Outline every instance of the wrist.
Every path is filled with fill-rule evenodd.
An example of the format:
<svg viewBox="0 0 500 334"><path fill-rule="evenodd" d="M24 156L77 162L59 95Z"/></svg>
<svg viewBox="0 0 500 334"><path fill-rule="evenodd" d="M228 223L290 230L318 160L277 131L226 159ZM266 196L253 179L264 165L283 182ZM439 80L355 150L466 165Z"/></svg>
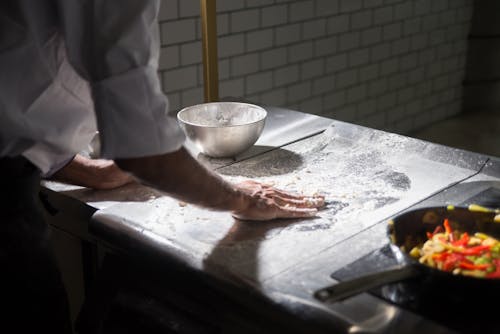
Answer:
<svg viewBox="0 0 500 334"><path fill-rule="evenodd" d="M234 213L239 213L249 211L247 210L251 207L252 199L250 195L236 186L233 186L233 193L232 198L233 200L231 204L230 211Z"/></svg>

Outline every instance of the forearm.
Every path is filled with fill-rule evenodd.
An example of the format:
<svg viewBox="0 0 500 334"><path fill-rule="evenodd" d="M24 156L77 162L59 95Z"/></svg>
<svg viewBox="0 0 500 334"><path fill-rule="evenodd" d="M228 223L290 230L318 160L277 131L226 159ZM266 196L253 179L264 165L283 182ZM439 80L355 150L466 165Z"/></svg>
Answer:
<svg viewBox="0 0 500 334"><path fill-rule="evenodd" d="M116 162L120 168L131 173L143 183L154 187L168 194L174 198L215 210L234 211L245 207L248 203L248 196L235 188L232 184L224 180L220 176L204 167L183 148L175 152L157 156L129 159L117 159Z"/></svg>

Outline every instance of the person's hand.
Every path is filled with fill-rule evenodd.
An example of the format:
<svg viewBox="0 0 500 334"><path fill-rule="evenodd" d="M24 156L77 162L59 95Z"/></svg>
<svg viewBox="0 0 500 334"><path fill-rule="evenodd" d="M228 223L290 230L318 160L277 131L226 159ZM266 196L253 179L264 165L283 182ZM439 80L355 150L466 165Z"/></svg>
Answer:
<svg viewBox="0 0 500 334"><path fill-rule="evenodd" d="M112 160L98 159L92 159L86 158L80 155L76 155L72 161L53 175L51 179L53 180L101 190L108 189L113 189L135 181L132 175L121 170Z"/></svg>
<svg viewBox="0 0 500 334"><path fill-rule="evenodd" d="M324 196L318 195L307 196L295 194L275 188L271 185L265 184L250 180L247 180L236 185L236 189L249 196L249 204L243 209L231 212L235 218L243 220L270 220L278 218L298 218L311 217L316 215L319 209L325 205L325 200Z"/></svg>

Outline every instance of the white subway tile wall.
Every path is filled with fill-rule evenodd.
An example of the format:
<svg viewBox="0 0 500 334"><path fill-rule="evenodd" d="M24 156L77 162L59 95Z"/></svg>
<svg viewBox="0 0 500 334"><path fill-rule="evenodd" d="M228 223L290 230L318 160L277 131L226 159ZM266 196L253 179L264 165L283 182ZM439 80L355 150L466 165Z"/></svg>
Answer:
<svg viewBox="0 0 500 334"><path fill-rule="evenodd" d="M472 14L473 0L217 0L217 16L220 98L233 97L259 103L283 107L400 133L406 133L460 112L462 107L462 84L465 74L467 40ZM203 102L203 87L200 6L199 0L162 0L159 18L162 44L159 69L164 91L169 98L171 110Z"/></svg>

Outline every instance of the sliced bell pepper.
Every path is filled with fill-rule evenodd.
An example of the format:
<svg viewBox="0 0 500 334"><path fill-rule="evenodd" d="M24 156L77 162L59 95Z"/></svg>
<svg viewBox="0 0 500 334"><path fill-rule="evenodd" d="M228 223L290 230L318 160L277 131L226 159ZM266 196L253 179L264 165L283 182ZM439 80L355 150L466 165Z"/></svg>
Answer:
<svg viewBox="0 0 500 334"><path fill-rule="evenodd" d="M455 246L459 247L460 246L466 246L470 239L469 234L466 232L464 232L458 240L452 242L452 245Z"/></svg>
<svg viewBox="0 0 500 334"><path fill-rule="evenodd" d="M461 261L463 261L464 257L463 255L455 253L448 253L449 255L444 258L442 270L447 271L451 271L456 268Z"/></svg>
<svg viewBox="0 0 500 334"><path fill-rule="evenodd" d="M467 255L476 255L480 254L484 251L488 250L492 247L488 245L478 245L480 246L476 246L468 248L463 248L465 249L458 251L462 254Z"/></svg>
<svg viewBox="0 0 500 334"><path fill-rule="evenodd" d="M494 267L495 265L495 270L487 275L486 277L489 278L500 278L500 259L494 259L493 262Z"/></svg>
<svg viewBox="0 0 500 334"><path fill-rule="evenodd" d="M428 239L432 239L432 238L435 234L443 232L443 229L441 225L437 225L432 233L430 232L426 232L426 234L428 238Z"/></svg>
<svg viewBox="0 0 500 334"><path fill-rule="evenodd" d="M446 233L448 234L452 234L453 231L452 230L448 219L446 219L448 218L444 219L444 223L443 223L445 230Z"/></svg>
<svg viewBox="0 0 500 334"><path fill-rule="evenodd" d="M485 270L491 266L491 264L476 264L466 261L460 261L458 265L460 268L470 270Z"/></svg>

